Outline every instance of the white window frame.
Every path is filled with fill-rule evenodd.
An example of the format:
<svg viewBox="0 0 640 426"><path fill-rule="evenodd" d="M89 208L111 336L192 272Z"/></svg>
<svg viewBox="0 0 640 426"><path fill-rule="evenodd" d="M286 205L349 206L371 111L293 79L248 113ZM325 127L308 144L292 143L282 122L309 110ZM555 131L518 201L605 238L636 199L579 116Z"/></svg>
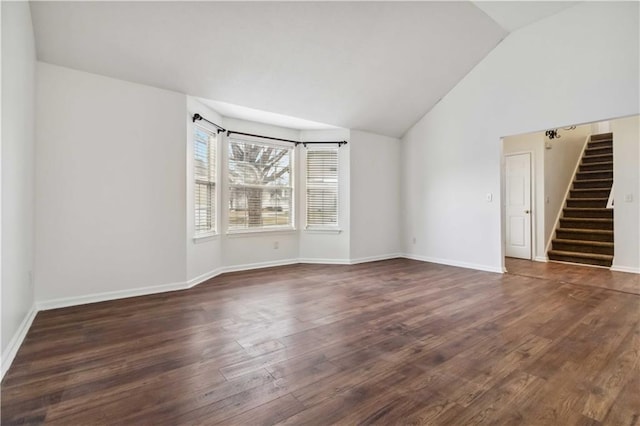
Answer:
<svg viewBox="0 0 640 426"><path fill-rule="evenodd" d="M191 145L192 153L191 157L192 163L192 179L193 187L192 192L193 200L192 205L193 209L192 216L194 223L194 240L200 240L217 235L217 229L218 187L218 170L219 136L218 132L194 122ZM195 147L196 141L195 134L197 129L213 136L213 141L209 140L208 148L213 154L213 163L210 164L210 168L213 167L213 175L210 179L205 181L200 179L196 176L196 151ZM211 186L211 228L204 230L197 230L197 217L196 192L197 185L204 185Z"/></svg>
<svg viewBox="0 0 640 426"><path fill-rule="evenodd" d="M340 227L340 186L341 180L340 157L340 151L339 147L329 146L321 146L310 147L305 150L305 174L304 178L305 188L304 192L305 202L304 216L305 224L305 231L312 233L315 232L320 232L337 233L341 232ZM308 220L309 199L308 194L309 187L308 174L308 153L314 151L336 151L336 175L337 179L336 186L336 223L328 225L309 225Z"/></svg>
<svg viewBox="0 0 640 426"><path fill-rule="evenodd" d="M227 150L225 170L226 170L226 199L224 203L224 207L227 219L226 228L227 235L237 235L259 233L290 232L296 231L296 207L297 203L296 188L296 152L295 145L284 143L280 143L269 141L256 137L245 136L239 137L235 136L227 137L226 150ZM246 187L249 185L235 185L231 184L229 169L231 157L231 144L235 142L254 144L290 150L290 183L288 187L281 187L289 189L291 193L290 220L288 225L240 228L232 229L230 217L230 206L231 190L233 186L242 187ZM269 188L265 184L260 187Z"/></svg>

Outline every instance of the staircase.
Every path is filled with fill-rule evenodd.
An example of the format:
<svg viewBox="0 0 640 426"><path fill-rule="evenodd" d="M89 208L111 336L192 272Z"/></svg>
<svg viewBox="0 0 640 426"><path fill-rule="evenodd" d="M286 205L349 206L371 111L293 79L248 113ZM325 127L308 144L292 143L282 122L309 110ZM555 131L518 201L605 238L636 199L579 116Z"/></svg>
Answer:
<svg viewBox="0 0 640 426"><path fill-rule="evenodd" d="M613 181L613 133L606 133L592 136L584 152L580 166L575 176L555 237L552 241L552 249L547 253L550 260L610 267L612 263L614 251L613 234L613 208L606 208Z"/></svg>

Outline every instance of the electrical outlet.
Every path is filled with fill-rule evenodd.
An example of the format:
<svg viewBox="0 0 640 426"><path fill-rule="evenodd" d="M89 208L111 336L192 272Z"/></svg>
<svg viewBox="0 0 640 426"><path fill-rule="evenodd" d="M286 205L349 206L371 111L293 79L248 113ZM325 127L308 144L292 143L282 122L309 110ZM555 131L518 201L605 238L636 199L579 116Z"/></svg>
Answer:
<svg viewBox="0 0 640 426"><path fill-rule="evenodd" d="M275 241L273 245L274 250L275 249L279 249L279 242L277 241Z"/></svg>
<svg viewBox="0 0 640 426"><path fill-rule="evenodd" d="M492 202L492 193L487 193L486 196L486 201L488 202Z"/></svg>

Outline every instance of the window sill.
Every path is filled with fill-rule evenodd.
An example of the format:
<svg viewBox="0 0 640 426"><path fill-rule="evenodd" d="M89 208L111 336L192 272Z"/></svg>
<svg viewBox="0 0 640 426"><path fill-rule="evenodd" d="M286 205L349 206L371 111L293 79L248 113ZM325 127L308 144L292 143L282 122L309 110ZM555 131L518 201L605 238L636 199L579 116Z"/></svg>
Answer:
<svg viewBox="0 0 640 426"><path fill-rule="evenodd" d="M294 228L274 228L276 229L244 230L233 230L227 232L226 236L231 238L242 237L247 237L258 236L266 234L294 234L298 231Z"/></svg>
<svg viewBox="0 0 640 426"><path fill-rule="evenodd" d="M342 231L342 229L332 228L308 228L304 230L306 233L313 234L340 234Z"/></svg>
<svg viewBox="0 0 640 426"><path fill-rule="evenodd" d="M206 242L217 238L219 234L215 233L209 233L205 234L199 234L193 237L192 241L196 244Z"/></svg>

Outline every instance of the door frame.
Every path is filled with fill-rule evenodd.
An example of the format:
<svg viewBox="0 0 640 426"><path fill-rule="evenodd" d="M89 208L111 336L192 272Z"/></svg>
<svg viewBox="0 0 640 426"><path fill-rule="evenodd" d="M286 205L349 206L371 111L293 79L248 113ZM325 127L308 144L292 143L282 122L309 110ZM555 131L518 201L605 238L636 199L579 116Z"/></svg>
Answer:
<svg viewBox="0 0 640 426"><path fill-rule="evenodd" d="M537 222L536 218L538 213L536 202L537 194L535 170L536 170L536 161L535 152L531 150L514 151L508 153L504 152L504 138L501 138L501 167L500 171L501 181L501 244L502 267L504 272L507 272L505 265L506 249L506 157L516 155L529 154L530 158L530 192L531 218L530 222L531 234L530 240L531 250L531 256L530 260L533 261L537 258L538 254L536 249L537 245L536 235L537 233Z"/></svg>

